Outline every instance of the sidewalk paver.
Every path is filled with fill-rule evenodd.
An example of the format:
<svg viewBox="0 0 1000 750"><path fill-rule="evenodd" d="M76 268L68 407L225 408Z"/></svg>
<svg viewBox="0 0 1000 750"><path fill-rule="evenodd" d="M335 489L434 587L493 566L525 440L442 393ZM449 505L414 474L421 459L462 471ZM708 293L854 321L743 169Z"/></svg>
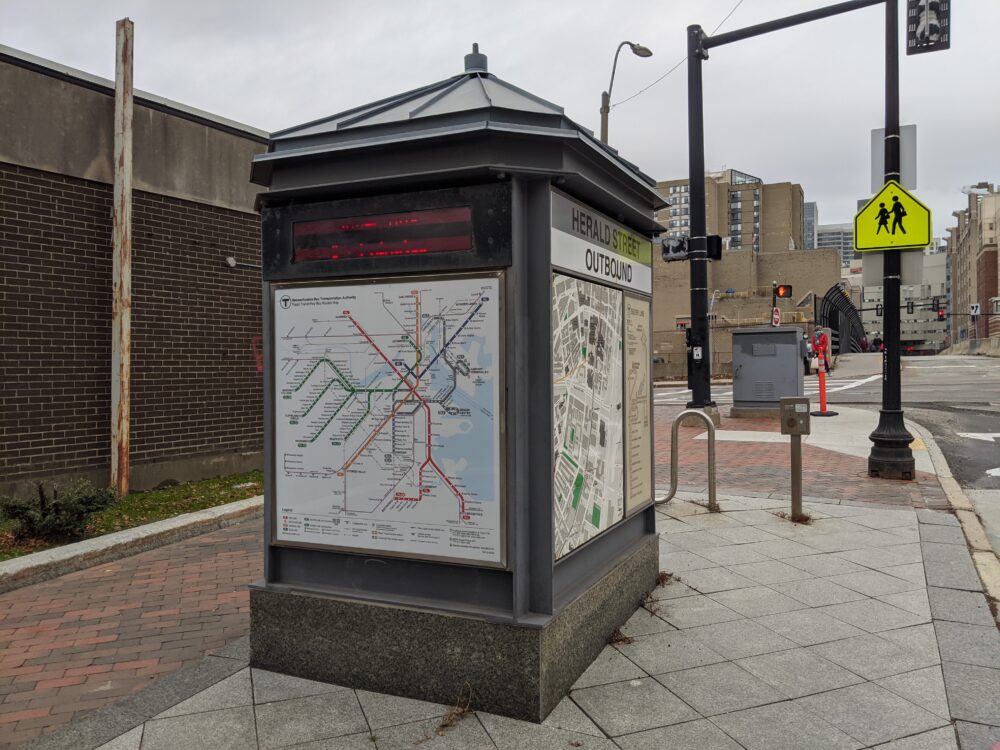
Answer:
<svg viewBox="0 0 1000 750"><path fill-rule="evenodd" d="M935 475L917 470L914 481L897 481L874 479L867 477L867 457L827 449L803 441L803 493L808 496L892 507L948 509L948 500ZM789 498L790 452L785 443L763 442L771 439L762 435L762 442L740 441L717 442L717 484L720 493L785 499ZM702 426L683 427L679 428L679 472L682 489L704 493L707 485L705 441L696 439L706 431ZM657 404L655 416L655 471L658 485L669 486L670 469L671 421L685 407L679 404ZM734 419L724 416L719 429L755 433L780 433L778 419ZM876 514L866 521L876 529L890 517ZM838 429L832 420L826 420L829 424L814 424L813 431ZM844 435L842 443L866 438L866 435ZM878 421L873 411L872 426Z"/></svg>
<svg viewBox="0 0 1000 750"><path fill-rule="evenodd" d="M249 602L247 583L261 575L261 521L254 520L9 592L0 595L0 748L9 748L146 687L156 678L201 660L206 653L247 632Z"/></svg>

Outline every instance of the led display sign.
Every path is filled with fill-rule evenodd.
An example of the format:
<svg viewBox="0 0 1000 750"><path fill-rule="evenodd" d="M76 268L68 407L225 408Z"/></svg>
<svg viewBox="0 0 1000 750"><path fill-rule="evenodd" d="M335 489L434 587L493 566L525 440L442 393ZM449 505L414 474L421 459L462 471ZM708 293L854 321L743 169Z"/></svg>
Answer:
<svg viewBox="0 0 1000 750"><path fill-rule="evenodd" d="M384 214L326 219L295 223L293 230L293 262L338 261L365 258L387 258L410 255L471 251L473 247L472 210L467 206Z"/></svg>

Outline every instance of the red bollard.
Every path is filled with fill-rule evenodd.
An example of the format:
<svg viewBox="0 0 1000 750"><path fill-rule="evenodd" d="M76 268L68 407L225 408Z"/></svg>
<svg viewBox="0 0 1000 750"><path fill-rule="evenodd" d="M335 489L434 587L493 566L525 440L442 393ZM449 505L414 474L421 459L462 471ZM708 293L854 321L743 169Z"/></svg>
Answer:
<svg viewBox="0 0 1000 750"><path fill-rule="evenodd" d="M825 368L826 362L826 350L820 350L818 364L819 390L820 410L811 412L811 416L826 417L830 417L835 416L839 413L827 409L826 376Z"/></svg>

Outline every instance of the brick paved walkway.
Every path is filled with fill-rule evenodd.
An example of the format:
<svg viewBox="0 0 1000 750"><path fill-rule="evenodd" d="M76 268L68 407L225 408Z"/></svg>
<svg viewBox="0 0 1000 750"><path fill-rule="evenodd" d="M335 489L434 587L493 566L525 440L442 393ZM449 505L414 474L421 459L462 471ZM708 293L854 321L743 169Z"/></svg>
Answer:
<svg viewBox="0 0 1000 750"><path fill-rule="evenodd" d="M930 474L918 471L915 481L894 481L868 478L867 459L848 455L803 443L803 494L807 496L915 507L948 508L948 501L936 478ZM786 444L718 441L716 445L717 469L717 492L722 493L790 493L790 450ZM680 489L701 490L707 487L706 458L706 442L691 440L706 430L703 426L680 428ZM655 423L655 453L657 486L670 487L670 444L672 419L683 409L681 405L656 406ZM778 433L780 429L778 419L731 419L724 416L719 429Z"/></svg>
<svg viewBox="0 0 1000 750"><path fill-rule="evenodd" d="M0 750L6 750L70 721L78 715L143 689L157 676L178 670L232 639L245 634L249 625L247 583L262 577L261 526L259 519L232 527L0 595ZM947 501L934 476L920 473L915 483L872 480L866 476L867 460L807 445L802 446L804 495L902 505L947 507ZM719 442L717 446L719 493L787 493L789 484L788 447L780 443ZM682 489L703 489L705 482L705 443L689 441L704 428L681 428L680 434L685 443L680 460ZM681 407L665 406L656 409L656 484L669 486L670 421ZM723 419L723 429L778 431L777 420L733 420Z"/></svg>
<svg viewBox="0 0 1000 750"><path fill-rule="evenodd" d="M248 583L262 575L261 520L255 520L0 595L0 748L12 748L81 714L146 687L156 676L182 668L247 631L249 618Z"/></svg>

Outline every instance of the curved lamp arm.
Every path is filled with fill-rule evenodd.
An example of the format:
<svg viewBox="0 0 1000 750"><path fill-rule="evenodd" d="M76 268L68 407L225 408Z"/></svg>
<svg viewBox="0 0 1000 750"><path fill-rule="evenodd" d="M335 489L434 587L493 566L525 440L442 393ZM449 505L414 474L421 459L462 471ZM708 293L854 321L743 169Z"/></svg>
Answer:
<svg viewBox="0 0 1000 750"><path fill-rule="evenodd" d="M610 99L619 55L622 48L633 43L626 41L622 41L617 48L614 56L613 63L609 85L607 90L607 94Z"/></svg>
<svg viewBox="0 0 1000 750"><path fill-rule="evenodd" d="M641 57L648 57L653 54L647 47L626 40L621 42L617 48L614 58L609 85L606 91L602 92L601 117L601 141L607 144L607 121L610 108L610 97L613 86L618 59L621 49L626 46L629 46L634 55Z"/></svg>

